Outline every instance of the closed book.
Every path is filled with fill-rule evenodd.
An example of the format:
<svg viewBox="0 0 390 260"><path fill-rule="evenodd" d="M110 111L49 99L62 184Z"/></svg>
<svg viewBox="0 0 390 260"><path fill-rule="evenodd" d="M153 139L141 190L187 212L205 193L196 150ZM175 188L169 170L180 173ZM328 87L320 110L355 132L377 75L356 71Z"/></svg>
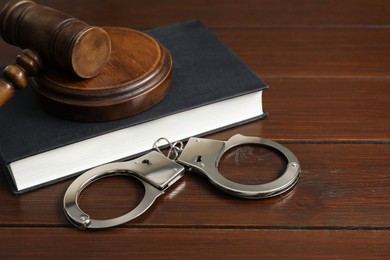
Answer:
<svg viewBox="0 0 390 260"><path fill-rule="evenodd" d="M15 193L22 193L81 173L86 170L105 163L129 159L152 149L153 144L159 137L164 137L172 141L185 140L192 136L200 136L233 126L255 120L265 116L262 105L262 92L267 86L205 26L196 19L185 22L145 31L156 38L170 51L173 61L173 81L172 86L166 97L155 106L134 116L115 121L100 123L75 122L55 117L44 111L31 87L17 93L7 104L0 109L0 158L2 167L8 178Z"/></svg>

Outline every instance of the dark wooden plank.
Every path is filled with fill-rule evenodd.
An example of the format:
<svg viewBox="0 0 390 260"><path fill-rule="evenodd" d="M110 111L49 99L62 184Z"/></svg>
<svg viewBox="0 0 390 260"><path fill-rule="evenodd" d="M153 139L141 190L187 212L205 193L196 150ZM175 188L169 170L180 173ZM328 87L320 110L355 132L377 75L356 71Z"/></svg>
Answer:
<svg viewBox="0 0 390 260"><path fill-rule="evenodd" d="M226 139L237 133L260 136L281 141L301 141L334 142L338 141L345 142L379 142L388 143L390 139L390 91L388 91L389 81L385 80L330 79L265 79L270 88L264 92L264 109L270 113L267 118L248 124L230 129L210 136L219 139Z"/></svg>
<svg viewBox="0 0 390 260"><path fill-rule="evenodd" d="M273 32L273 37L279 37L275 44L268 40L260 41L258 30L247 30L242 40L235 40L234 34L243 35L243 31L216 31L226 43L253 69L272 87L264 93L264 107L270 114L269 118L260 123L251 124L242 131L279 139L301 139L366 140L389 140L389 93L387 89L390 64L390 36L385 30L376 30L373 36L369 30L362 30L368 33L367 40L349 39L336 42L330 41L324 52L322 47L327 46L328 37L333 38L332 31L328 31L318 39L312 40L307 30L293 30L296 41L291 47L288 42L278 43L284 38ZM8 52L1 52L0 60L14 59ZM328 79L332 77L356 77L356 80L344 80ZM304 79L285 80L285 78L300 77ZM258 35L248 41L243 40L253 35ZM349 36L357 37L358 32ZM346 45L347 41L351 41L351 45ZM303 32L305 32L305 37L301 38ZM265 32L269 35L273 31ZM234 132L227 132L228 136ZM281 127L282 123L288 126ZM389 44L385 45L387 39ZM376 77L383 79L379 81ZM306 128L300 126L305 124Z"/></svg>
<svg viewBox="0 0 390 260"><path fill-rule="evenodd" d="M302 175L295 189L288 193L271 199L261 200L244 200L230 196L214 188L205 178L192 174L187 174L182 180L168 190L164 196L160 198L150 210L138 219L126 226L148 226L227 227L275 227L368 228L385 228L389 226L388 217L390 213L390 173L388 161L390 157L390 145L380 144L286 144L297 156L302 166ZM0 195L1 201L0 226L70 226L62 211L62 197L70 182L68 181L19 196L14 196L10 194L3 175L0 181ZM105 218L118 216L134 206L135 200L140 197L138 191L129 190L135 187L124 179L110 178L99 182L83 196L81 202L85 210L96 218ZM254 181L265 173L267 178L280 174L280 170L284 168L283 161L275 157L275 153L268 151L259 154L257 150L245 150L247 146L234 152L244 154L244 158L252 158L253 164L245 165L246 159L228 176L234 180L246 179L239 174L249 172L248 180ZM237 157L234 153L226 157L224 164ZM231 167L228 163L225 169Z"/></svg>
<svg viewBox="0 0 390 260"><path fill-rule="evenodd" d="M352 29L348 28L330 29L325 28L319 29L308 28L254 29L229 29L215 29L214 31L244 62L261 76L267 78L325 78L329 77L346 78L367 78L380 77L388 79L390 72L390 34L388 29Z"/></svg>
<svg viewBox="0 0 390 260"><path fill-rule="evenodd" d="M334 29L292 28L282 29L245 29L239 28L237 29L212 29L216 34L251 68L264 78L327 78L331 77L342 78L382 78L389 79L390 71L390 36L389 29L348 29L344 28ZM4 50L0 54L1 64L13 63L18 50L2 42L0 47Z"/></svg>
<svg viewBox="0 0 390 260"><path fill-rule="evenodd" d="M214 27L221 23L234 23L232 27L237 29L213 29L217 34L242 58L263 77L286 77L371 76L387 76L389 72L389 57L390 35L387 28L379 29L368 27L355 29L342 27L332 28L310 28L315 22L309 19L321 19L331 24L343 24L353 17L370 21L374 24L389 24L388 20L378 22L378 19L390 19L388 15L381 14L377 12L386 12L390 5L388 1L362 1L352 4L345 0L337 4L333 1L305 1L298 4L292 1L282 1L278 4L256 1L250 1L246 4L239 2L212 2L212 9L209 2L196 1L192 4L175 1L168 3L164 1L157 1L149 3L119 1L121 2L103 1L95 2L85 1L77 2L67 1L54 3L42 1L41 4L48 4L64 11L73 13L82 19L90 20L94 24L99 23L116 26L137 27L153 27L181 21L196 17L198 13L209 17L198 17L208 25ZM0 47L2 51L0 55L1 64L13 63L17 52L16 48L9 47L2 41ZM275 21L267 22L260 19L276 19L283 22L283 16L289 16L280 28L274 28ZM298 22L309 26L302 28L291 28L291 24L299 18L310 20ZM147 26L150 21L144 12L153 13L149 16L158 20ZM232 14L243 19L252 19L257 22L261 29L252 21L242 22ZM338 22L328 15L348 20ZM357 20L352 23L358 25L364 24L364 21ZM311 9L314 15L301 15ZM117 12L130 12L130 14L121 15ZM255 12L256 15L248 15L244 12ZM338 7L337 12L327 9ZM173 15L167 15L170 9ZM212 19L221 19L217 23ZM224 15L217 15L209 10ZM254 29L243 29L248 26ZM180 18L179 14L185 15Z"/></svg>
<svg viewBox="0 0 390 260"><path fill-rule="evenodd" d="M385 25L389 23L389 16L385 14L390 4L387 0L374 2L366 0L351 3L346 1L302 1L298 4L293 1L281 1L277 3L266 1L250 1L246 3L231 1L227 2L213 1L196 1L192 4L179 1L152 1L148 3L142 1L134 2L120 1L116 2L108 1L86 1L40 2L70 13L93 24L133 27L154 27L181 21L197 17L213 28L216 33L245 61L263 77L314 77L389 76L389 57L390 35L386 26L370 27L360 25ZM18 49L7 45L1 40L0 47L0 60L3 65L14 62ZM318 18L322 25L339 25L334 28L313 26ZM219 24L225 25L231 23L229 29L217 29ZM354 28L339 26L347 23L352 23ZM265 21L261 19L277 19L277 21ZM293 27L296 23L304 26ZM0 1L1 6L8 1ZM301 15L309 11L309 15ZM338 21L335 17L342 20ZM278 28L274 27L279 24Z"/></svg>
<svg viewBox="0 0 390 260"><path fill-rule="evenodd" d="M389 80L327 79L265 79L270 88L263 93L263 102L265 110L269 112L269 116L259 121L236 128L231 129L211 136L217 138L227 138L238 132L249 135L261 136L282 141L292 141L296 142L303 141L332 142L378 142L389 143L390 137L390 101Z"/></svg>
<svg viewBox="0 0 390 260"><path fill-rule="evenodd" d="M371 231L359 230L355 231L303 230L268 230L204 229L113 229L102 232L85 232L68 229L6 228L0 228L0 259L7 259L118 259L217 259L255 259L264 258L293 259L336 259L387 259L390 255L390 231ZM38 240L36 234L40 234Z"/></svg>
<svg viewBox="0 0 390 260"><path fill-rule="evenodd" d="M320 0L316 1L306 0L297 1L281 0L274 1L260 0L229 1L219 0L197 0L187 1L173 0L161 1L151 0L137 1L103 0L99 1L87 0L80 1L76 0L61 1L37 0L38 3L50 6L71 14L92 24L103 25L141 27L153 27L189 19L200 19L214 27L242 27L317 26L385 26L390 23L390 18L388 14L390 3L385 0L372 1L368 0L343 1L333 0ZM0 0L0 7L8 1Z"/></svg>

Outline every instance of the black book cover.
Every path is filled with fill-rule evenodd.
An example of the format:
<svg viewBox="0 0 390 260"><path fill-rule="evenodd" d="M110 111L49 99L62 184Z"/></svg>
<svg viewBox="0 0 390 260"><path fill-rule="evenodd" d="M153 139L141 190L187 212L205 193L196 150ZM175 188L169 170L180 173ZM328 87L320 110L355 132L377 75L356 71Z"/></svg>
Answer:
<svg viewBox="0 0 390 260"><path fill-rule="evenodd" d="M135 116L120 120L102 123L89 123L75 122L57 118L49 114L38 104L38 100L31 87L18 91L12 99L0 109L0 159L4 167L10 163L32 155L41 153L52 149L117 130L187 110L252 92L261 90L267 87L256 75L200 22L195 20L185 22L145 31L156 38L170 51L173 61L173 84L168 94L161 102L149 109Z"/></svg>

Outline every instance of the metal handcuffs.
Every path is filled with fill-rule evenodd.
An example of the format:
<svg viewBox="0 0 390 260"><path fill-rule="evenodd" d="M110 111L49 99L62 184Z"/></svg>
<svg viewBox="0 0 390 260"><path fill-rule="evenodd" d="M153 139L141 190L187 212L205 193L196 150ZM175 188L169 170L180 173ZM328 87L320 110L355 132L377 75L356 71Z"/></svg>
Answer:
<svg viewBox="0 0 390 260"><path fill-rule="evenodd" d="M257 137L249 137L237 134L226 141L222 141L192 137L183 149L173 151L178 155L172 160L158 151L152 151L139 158L124 162L111 163L94 168L79 176L68 188L64 196L63 205L66 216L73 225L80 229L92 229L112 227L132 220L144 213L163 192L181 178L186 170L203 174L218 188L235 196L251 199L259 199L272 197L288 191L296 184L300 174L300 165L295 155L288 149L280 144L270 140ZM136 178L144 185L145 191L143 200L131 211L119 217L106 220L93 219L78 207L78 197L85 187L102 178L116 175L124 175ZM274 148L284 155L288 162L285 172L275 180L264 184L254 185L248 185L232 182L221 175L218 170L218 164L223 154L231 148L247 144L258 144Z"/></svg>

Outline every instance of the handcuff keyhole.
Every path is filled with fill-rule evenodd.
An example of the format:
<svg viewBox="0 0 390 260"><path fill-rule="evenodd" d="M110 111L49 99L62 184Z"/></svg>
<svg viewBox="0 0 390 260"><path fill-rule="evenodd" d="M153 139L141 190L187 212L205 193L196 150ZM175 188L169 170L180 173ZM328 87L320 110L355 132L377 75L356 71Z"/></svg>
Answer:
<svg viewBox="0 0 390 260"><path fill-rule="evenodd" d="M200 155L199 154L196 158L196 162L199 163L203 162L202 161L202 156Z"/></svg>
<svg viewBox="0 0 390 260"><path fill-rule="evenodd" d="M153 164L147 159L145 159L141 162L144 164L148 165L149 166Z"/></svg>

